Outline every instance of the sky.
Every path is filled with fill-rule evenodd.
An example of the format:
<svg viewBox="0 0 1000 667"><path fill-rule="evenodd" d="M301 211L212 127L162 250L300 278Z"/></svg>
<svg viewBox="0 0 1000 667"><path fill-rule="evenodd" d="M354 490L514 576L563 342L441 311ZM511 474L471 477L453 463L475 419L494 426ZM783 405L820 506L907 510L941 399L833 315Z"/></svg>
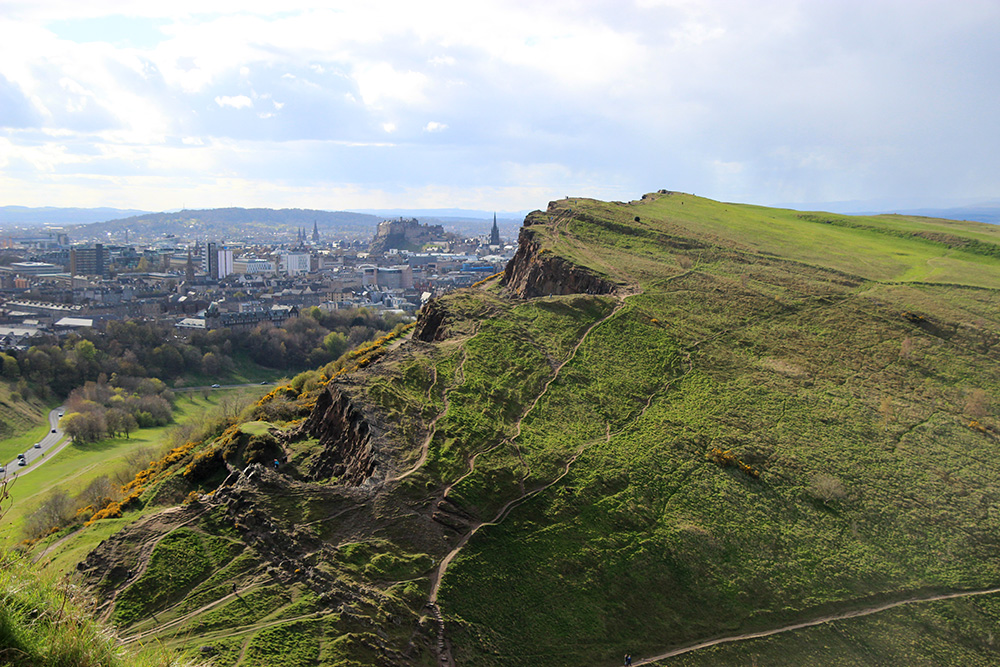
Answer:
<svg viewBox="0 0 1000 667"><path fill-rule="evenodd" d="M461 208L509 211L536 209L567 195L627 201L660 188L765 205L805 202L877 202L886 207L948 206L1000 199L1000 2L897 0L600 0L494 1L146 0L0 0L0 205L114 207L154 210L232 206L290 208Z"/></svg>

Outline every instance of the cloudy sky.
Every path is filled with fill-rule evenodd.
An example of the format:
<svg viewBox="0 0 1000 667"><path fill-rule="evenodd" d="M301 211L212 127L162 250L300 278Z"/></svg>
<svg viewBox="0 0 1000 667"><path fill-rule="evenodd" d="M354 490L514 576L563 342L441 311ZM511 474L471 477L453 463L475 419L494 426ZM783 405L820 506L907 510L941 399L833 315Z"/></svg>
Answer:
<svg viewBox="0 0 1000 667"><path fill-rule="evenodd" d="M507 211L538 208L565 195L627 200L661 188L760 204L877 200L896 207L941 206L1000 198L1000 4L994 0L714 0L433 1L183 0L130 2L118 0L0 0L0 204L131 207L158 210L186 207L251 206L324 208L457 207Z"/></svg>

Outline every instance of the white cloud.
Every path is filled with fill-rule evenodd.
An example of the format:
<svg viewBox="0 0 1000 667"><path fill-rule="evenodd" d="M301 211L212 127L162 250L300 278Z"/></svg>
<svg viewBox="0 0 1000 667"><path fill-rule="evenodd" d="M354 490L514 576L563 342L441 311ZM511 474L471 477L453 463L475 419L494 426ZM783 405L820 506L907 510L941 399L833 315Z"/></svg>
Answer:
<svg viewBox="0 0 1000 667"><path fill-rule="evenodd" d="M732 199L737 194L766 204L791 192L829 192L831 197L900 196L927 191L997 197L999 136L993 112L1000 104L1000 49L994 36L1000 28L1000 4L970 3L900 5L889 0L871 0L861 12L855 3L804 3L799 0L656 0L529 3L525 0L330 3L326 0L177 0L170 3L135 3L118 0L5 0L0 25L0 125L7 121L2 161L21 171L12 204L51 192L99 198L102 185L123 183L121 171L150 169L160 185L198 190L224 170L254 192L288 197L313 191L288 183L328 168L343 171L336 187L359 196L463 197L461 188L483 193L596 194L622 200L660 186ZM156 38L143 43L87 31L92 24L106 31L117 23L101 19L118 14L146 23ZM254 162L247 158L267 137L283 160ZM430 141L422 134L447 131L448 142ZM34 168L46 187L31 187L29 170ZM379 177L400 185L391 191L377 184ZM262 187L268 177L283 182L283 187ZM907 35L906 41L881 38L893 33ZM20 109L15 122L3 113Z"/></svg>
<svg viewBox="0 0 1000 667"><path fill-rule="evenodd" d="M215 99L216 104L221 107L231 107L237 109L252 107L253 103L251 99L244 95L238 95L236 96L216 96Z"/></svg>
<svg viewBox="0 0 1000 667"><path fill-rule="evenodd" d="M429 79L424 74L411 70L399 71L387 62L361 64L354 70L353 77L357 84L363 102L367 105L376 107L387 102L398 101L409 105L422 103L425 99L424 91Z"/></svg>

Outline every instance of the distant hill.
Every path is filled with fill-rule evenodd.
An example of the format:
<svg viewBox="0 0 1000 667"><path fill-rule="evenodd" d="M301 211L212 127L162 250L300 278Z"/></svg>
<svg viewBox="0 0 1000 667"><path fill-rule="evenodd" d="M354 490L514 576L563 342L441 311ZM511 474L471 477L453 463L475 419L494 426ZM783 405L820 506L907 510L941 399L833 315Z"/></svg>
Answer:
<svg viewBox="0 0 1000 667"><path fill-rule="evenodd" d="M958 220L975 221L993 224L1000 224L1000 204L990 204L975 206L935 209L930 208L901 211L899 213L905 215L910 215Z"/></svg>
<svg viewBox="0 0 1000 667"><path fill-rule="evenodd" d="M2 206L0 210L0 226L14 225L27 226L58 225L78 225L105 221L123 217L144 214L143 210L108 208L78 208Z"/></svg>
<svg viewBox="0 0 1000 667"><path fill-rule="evenodd" d="M901 207L888 200L867 200L865 201L851 201L800 203L784 203L777 206L802 211L823 211L851 215L869 215L894 214L980 222L1000 225L1000 201L987 201L970 204L947 206L933 206Z"/></svg>
<svg viewBox="0 0 1000 667"><path fill-rule="evenodd" d="M270 239L303 229L310 235L315 222L321 234L365 238L372 236L381 217L359 213L325 211L309 209L220 208L199 210L183 210L175 212L149 213L81 226L74 231L73 238L123 238L126 230L132 235L158 237L171 234L184 238L220 239Z"/></svg>

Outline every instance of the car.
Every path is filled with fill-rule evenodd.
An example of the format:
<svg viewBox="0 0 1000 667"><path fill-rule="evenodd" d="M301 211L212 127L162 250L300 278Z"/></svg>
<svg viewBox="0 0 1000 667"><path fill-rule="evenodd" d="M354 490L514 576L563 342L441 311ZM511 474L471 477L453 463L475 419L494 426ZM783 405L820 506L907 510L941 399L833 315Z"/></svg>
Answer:
<svg viewBox="0 0 1000 667"><path fill-rule="evenodd" d="M27 464L26 460L22 458L18 460L18 466L26 466Z"/></svg>
<svg viewBox="0 0 1000 667"><path fill-rule="evenodd" d="M63 412L59 412L58 415L59 418L61 418L65 415L64 414Z"/></svg>
<svg viewBox="0 0 1000 667"><path fill-rule="evenodd" d="M213 384L212 383L211 388L220 388L221 385L219 384Z"/></svg>
<svg viewBox="0 0 1000 667"><path fill-rule="evenodd" d="M265 380L260 382L260 385L266 385L271 384L267 381Z"/></svg>
<svg viewBox="0 0 1000 667"><path fill-rule="evenodd" d="M17 453L17 457L19 460L25 458L25 456L23 453L19 453L18 455Z"/></svg>
<svg viewBox="0 0 1000 667"><path fill-rule="evenodd" d="M35 443L34 446L34 448L39 449L41 448L41 444L39 443Z"/></svg>
<svg viewBox="0 0 1000 667"><path fill-rule="evenodd" d="M2 466L0 466L0 474L4 474L5 472L5 468Z"/></svg>
<svg viewBox="0 0 1000 667"><path fill-rule="evenodd" d="M55 428L54 427L51 431L51 433L57 433L57 429Z"/></svg>

